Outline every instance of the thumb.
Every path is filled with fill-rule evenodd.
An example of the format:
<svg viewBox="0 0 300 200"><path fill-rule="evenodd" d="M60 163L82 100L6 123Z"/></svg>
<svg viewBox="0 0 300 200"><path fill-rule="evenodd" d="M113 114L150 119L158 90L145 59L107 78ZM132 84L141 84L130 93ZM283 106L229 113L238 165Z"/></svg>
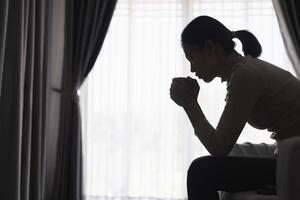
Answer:
<svg viewBox="0 0 300 200"><path fill-rule="evenodd" d="M188 76L186 79L186 80L188 84L191 88L193 92L195 97L197 98L200 88L198 83L197 80L192 78Z"/></svg>
<svg viewBox="0 0 300 200"><path fill-rule="evenodd" d="M194 88L195 86L196 84L197 86L197 80L194 79L188 76L186 79L190 86Z"/></svg>

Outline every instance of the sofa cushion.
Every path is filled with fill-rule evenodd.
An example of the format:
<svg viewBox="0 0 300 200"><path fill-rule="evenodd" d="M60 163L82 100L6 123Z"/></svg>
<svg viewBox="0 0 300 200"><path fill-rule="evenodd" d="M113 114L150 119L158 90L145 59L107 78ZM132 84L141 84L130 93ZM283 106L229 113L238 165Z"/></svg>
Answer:
<svg viewBox="0 0 300 200"><path fill-rule="evenodd" d="M276 148L276 145L274 144L258 143L260 144L253 144L249 142L245 142L247 143L237 144L235 144L231 152L230 153L231 156L247 156L264 157L275 156L274 152Z"/></svg>

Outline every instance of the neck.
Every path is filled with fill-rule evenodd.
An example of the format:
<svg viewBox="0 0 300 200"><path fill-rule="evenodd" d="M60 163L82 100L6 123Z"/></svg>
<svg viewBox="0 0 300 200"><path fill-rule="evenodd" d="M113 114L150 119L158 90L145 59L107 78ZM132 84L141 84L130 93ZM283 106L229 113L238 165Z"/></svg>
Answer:
<svg viewBox="0 0 300 200"><path fill-rule="evenodd" d="M222 61L218 68L217 76L221 78L223 83L223 81L224 81L228 82L230 78L231 74L231 72L233 68L237 63L241 62L246 58L242 56L237 52L235 50L234 52L229 55L230 56L224 57L223 57Z"/></svg>

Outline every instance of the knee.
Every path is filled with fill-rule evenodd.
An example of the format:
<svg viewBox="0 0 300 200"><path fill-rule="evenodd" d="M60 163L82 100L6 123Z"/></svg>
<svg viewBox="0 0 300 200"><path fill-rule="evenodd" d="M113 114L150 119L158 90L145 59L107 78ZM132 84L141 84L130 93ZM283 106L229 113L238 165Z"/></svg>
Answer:
<svg viewBox="0 0 300 200"><path fill-rule="evenodd" d="M187 187L188 199L192 200L203 199L218 199L218 196L215 176L214 169L216 165L216 159L211 156L206 156L195 159L190 166L188 171L187 182Z"/></svg>
<svg viewBox="0 0 300 200"><path fill-rule="evenodd" d="M195 182L192 180L197 180L197 184L201 184L202 183L206 184L212 180L214 172L215 164L214 166L213 157L211 156L206 156L195 159L193 162L192 162L188 170L187 177L187 181L191 183L191 182Z"/></svg>

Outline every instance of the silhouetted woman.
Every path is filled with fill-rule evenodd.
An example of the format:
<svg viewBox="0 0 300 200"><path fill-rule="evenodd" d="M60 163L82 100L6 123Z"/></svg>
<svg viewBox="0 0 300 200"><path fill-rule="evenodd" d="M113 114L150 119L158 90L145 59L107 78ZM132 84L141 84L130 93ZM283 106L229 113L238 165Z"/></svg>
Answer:
<svg viewBox="0 0 300 200"><path fill-rule="evenodd" d="M208 16L200 16L191 21L182 32L181 39L182 45L186 58L190 63L191 71L195 73L198 78L208 82L212 81L217 76L227 83L227 90L226 105L216 128L212 126L206 118L197 100L199 89L197 81L191 78L174 78L171 85L170 92L171 99L184 109L190 120L196 135L212 156L201 157L193 161L189 169L187 181L189 200L215 200L219 199L217 191L238 191L255 190L263 187L268 184L276 185L276 158L247 158L228 156L247 122L254 127L260 129L267 129L273 133L271 138L280 141L300 135L300 82L290 73L271 64L256 58L261 54L261 47L255 36L246 30L236 31L231 31L218 21ZM234 50L233 38L239 39L243 47L244 57Z"/></svg>

